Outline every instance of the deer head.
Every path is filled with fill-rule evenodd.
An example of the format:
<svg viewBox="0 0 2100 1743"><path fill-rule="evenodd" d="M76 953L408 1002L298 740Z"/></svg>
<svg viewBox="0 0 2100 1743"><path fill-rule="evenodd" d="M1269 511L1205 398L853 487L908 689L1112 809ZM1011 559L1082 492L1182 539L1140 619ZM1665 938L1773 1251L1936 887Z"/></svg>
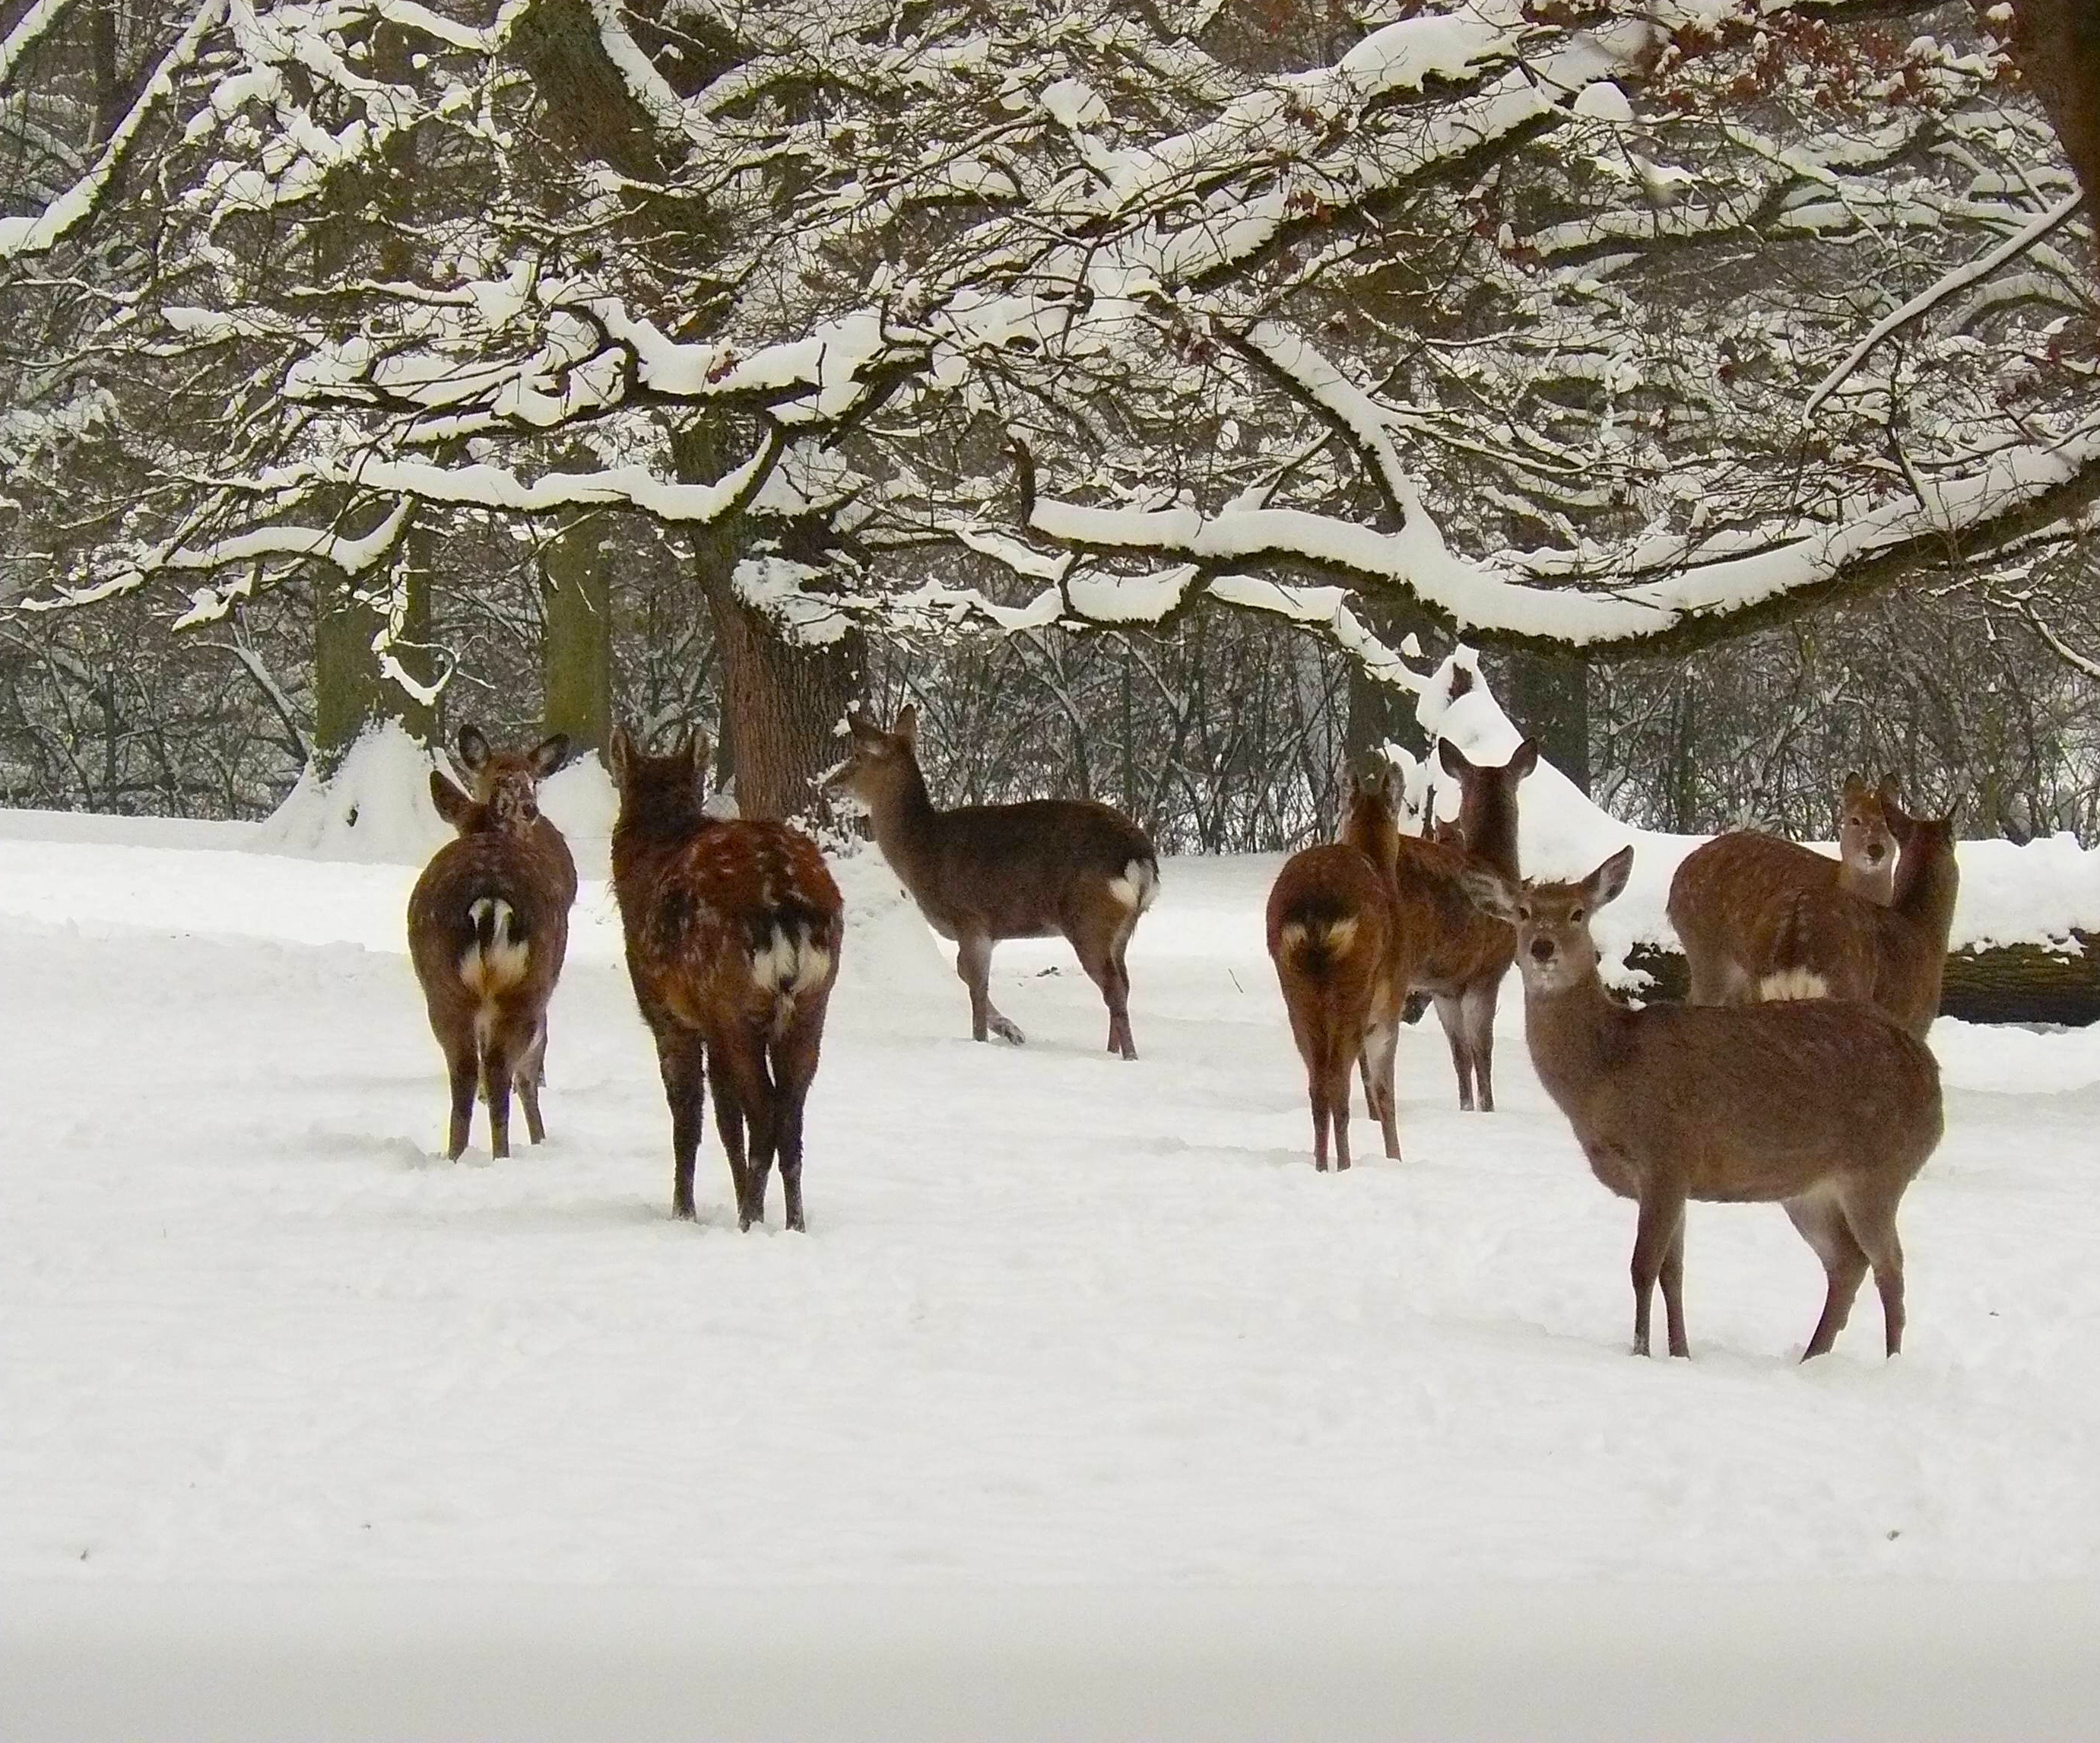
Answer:
<svg viewBox="0 0 2100 1743"><path fill-rule="evenodd" d="M515 830L529 827L538 818L537 789L540 782L560 767L567 755L569 739L566 735L554 734L527 752L495 752L480 729L470 724L462 726L457 739L461 763L470 778L473 801L487 807L496 826ZM438 808L452 821L442 799ZM433 795L436 797L438 783L434 776Z"/></svg>
<svg viewBox="0 0 2100 1743"><path fill-rule="evenodd" d="M1499 873L1484 867L1470 866L1459 876L1467 894L1483 911L1515 926L1518 934L1517 960L1528 993L1556 994L1581 984L1595 973L1599 957L1588 927L1591 915L1623 893L1630 872L1635 851L1630 845L1614 854L1580 883L1513 883Z"/></svg>
<svg viewBox="0 0 2100 1743"><path fill-rule="evenodd" d="M908 791L915 781L923 784L915 756L917 717L915 705L907 704L899 713L890 730L885 731L858 707L848 713L847 721L851 739L850 754L823 781L825 788L849 796L871 810Z"/></svg>
<svg viewBox="0 0 2100 1743"><path fill-rule="evenodd" d="M1862 873L1884 871L1897 854L1899 843L1892 820L1900 811L1897 805L1898 782L1894 774L1885 774L1878 786L1869 786L1864 775L1855 770L1845 778L1838 814L1840 855L1846 865Z"/></svg>
<svg viewBox="0 0 2100 1743"><path fill-rule="evenodd" d="M692 826L703 816L700 770L708 747L705 737L688 726L668 756L652 757L642 753L624 727L615 727L608 743L607 766L620 796L619 827L652 821Z"/></svg>

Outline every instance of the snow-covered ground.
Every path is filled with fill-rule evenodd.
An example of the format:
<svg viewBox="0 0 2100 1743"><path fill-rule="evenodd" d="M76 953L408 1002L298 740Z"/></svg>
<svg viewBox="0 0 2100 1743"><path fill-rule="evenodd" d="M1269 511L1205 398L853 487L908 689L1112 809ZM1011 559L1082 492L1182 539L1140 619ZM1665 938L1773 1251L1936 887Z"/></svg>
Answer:
<svg viewBox="0 0 2100 1743"><path fill-rule="evenodd" d="M1341 1177L1312 1172L1305 1099L1259 924L1274 859L1173 862L1131 953L1138 1063L1105 1057L1101 1004L1061 943L1002 946L995 996L1030 1036L1025 1049L971 1044L962 988L876 860L845 866L853 929L810 1117L807 1235L736 1234L713 1134L702 1152L699 1226L670 1221L668 1119L602 881L587 881L552 1020L546 1146L443 1163L443 1079L400 936L412 867L260 853L254 827L0 814L0 1732L108 1734L238 1734L156 1706L171 1686L261 1734L328 1736L392 1691L391 1735L645 1735L836 1731L904 1736L1086 1733L1059 1700L1093 1699L1105 1732L1281 1734L1308 1715L1388 1733L1868 1735L2077 1735L2100 1690L2074 1621L2100 1621L2099 1034L1935 1029L1950 1089L1947 1141L1904 1205L1912 1315L1904 1357L1883 1363L1870 1302L1829 1361L1794 1364L1821 1300L1820 1269L1775 1207L1694 1207L1687 1264L1691 1363L1629 1357L1630 1210L1597 1186L1527 1067L1517 988L1504 998L1495 1115L1462 1115L1433 1018L1401 1041L1403 1163L1372 1158ZM1027 1660L934 1705L898 1666L997 1639ZM416 1690L483 1675L516 1710L494 1728ZM676 1674L738 1657L799 1719L725 1670L699 1695ZM423 1666L374 1684L360 1640ZM148 1725L96 1663L128 1665ZM588 1699L587 1662L627 1667ZM996 1703L1040 1695L1036 1728Z"/></svg>

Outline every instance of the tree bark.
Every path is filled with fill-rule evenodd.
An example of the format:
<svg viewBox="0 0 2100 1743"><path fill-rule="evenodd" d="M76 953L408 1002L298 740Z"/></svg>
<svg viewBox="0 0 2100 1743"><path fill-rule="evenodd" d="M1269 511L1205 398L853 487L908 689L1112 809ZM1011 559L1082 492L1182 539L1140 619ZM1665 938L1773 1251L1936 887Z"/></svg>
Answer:
<svg viewBox="0 0 2100 1743"><path fill-rule="evenodd" d="M1549 655L1519 651L1504 656L1504 682L1499 695L1512 721L1537 744L1543 757L1586 795L1590 787L1587 662L1578 655Z"/></svg>
<svg viewBox="0 0 2100 1743"><path fill-rule="evenodd" d="M750 517L738 513L696 530L692 537L696 576L708 604L724 672L722 739L730 747L739 810L747 818L786 819L824 811L815 779L837 761L841 753L834 729L864 686L865 641L856 629L823 646L792 643L783 637L774 620L738 597L734 570L752 537ZM702 419L673 437L673 455L682 482L713 483L732 465L720 425Z"/></svg>
<svg viewBox="0 0 2100 1743"><path fill-rule="evenodd" d="M611 567L602 542L607 523L602 514L587 514L572 518L545 548L542 560L544 715L546 731L566 733L576 748L604 750L609 739L612 704L612 620Z"/></svg>
<svg viewBox="0 0 2100 1743"><path fill-rule="evenodd" d="M2083 955L2061 954L2032 944L1954 951L1948 957L1940 1007L1941 1014L1979 1023L2050 1023L2082 1026L2100 1021L2100 935L2074 933ZM1683 956L1674 951L1643 944L1630 953L1629 965L1651 975L1653 983L1644 996L1665 1002L1682 1001L1688 989L1688 970Z"/></svg>
<svg viewBox="0 0 2100 1743"><path fill-rule="evenodd" d="M349 748L370 724L383 720L397 720L419 743L432 744L439 730L438 710L408 693L383 673L374 643L386 623L386 616L333 569L318 568L315 580L314 761L320 774L331 775ZM404 621L392 651L396 660L419 683L431 680L429 578L433 568L433 532L412 524L405 535L399 579L408 592Z"/></svg>
<svg viewBox="0 0 2100 1743"><path fill-rule="evenodd" d="M1345 744L1351 768L1358 768L1372 752L1389 739L1412 740L1417 736L1412 694L1368 676L1360 664L1351 661ZM1365 628L1395 651L1410 633L1427 638L1434 626L1429 614L1405 600L1358 597L1352 607Z"/></svg>
<svg viewBox="0 0 2100 1743"><path fill-rule="evenodd" d="M2023 74L2041 102L2091 202L2100 203L2100 9L2090 0L2016 0L2013 45Z"/></svg>

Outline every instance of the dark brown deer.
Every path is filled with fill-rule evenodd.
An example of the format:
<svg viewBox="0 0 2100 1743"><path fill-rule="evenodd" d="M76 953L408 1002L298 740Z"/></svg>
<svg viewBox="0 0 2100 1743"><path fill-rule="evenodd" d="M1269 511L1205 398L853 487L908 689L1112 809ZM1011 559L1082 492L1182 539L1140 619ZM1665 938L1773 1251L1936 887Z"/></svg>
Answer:
<svg viewBox="0 0 2100 1743"><path fill-rule="evenodd" d="M988 982L993 946L1000 939L1063 935L1101 993L1109 1012L1108 1051L1136 1058L1127 1009L1129 981L1124 955L1137 921L1155 899L1158 880L1157 855L1145 832L1110 807L1090 801L1044 800L940 810L933 805L916 757L916 708L907 704L887 733L857 710L849 717L852 754L826 781L867 806L877 846L932 927L958 946L957 973L970 992L973 1039L982 1042L991 1034L1018 1045L1023 1034L990 1003Z"/></svg>
<svg viewBox="0 0 2100 1743"><path fill-rule="evenodd" d="M1398 922L1392 867L1398 832L1393 803L1392 766L1382 760L1357 783L1336 842L1303 849L1287 860L1272 889L1266 909L1266 944L1277 973L1295 1040L1305 1066L1312 1117L1316 1170L1328 1170L1330 1144L1336 1170L1349 1168L1350 1074L1359 1066L1373 1116L1380 1122L1388 1158L1401 1158L1392 1083L1400 998L1394 956Z"/></svg>
<svg viewBox="0 0 2100 1743"><path fill-rule="evenodd" d="M838 972L843 933L843 901L818 848L806 836L780 822L719 820L702 811L702 747L690 731L670 757L645 757L617 728L609 745L609 766L621 798L611 847L613 882L624 930L627 962L641 1013L654 1035L673 1124L674 1216L694 1218L693 1184L708 1070L714 1074L717 1125L728 1160L741 1229L763 1222L769 1175L778 1156L789 1229L805 1228L801 1179L805 1099L817 1070L827 1002Z"/></svg>
<svg viewBox="0 0 2100 1743"><path fill-rule="evenodd" d="M431 796L440 814L459 833L429 862L412 893L407 916L410 954L426 999L431 1026L448 1061L452 1098L448 1157L455 1161L466 1149L477 1089L488 1104L492 1154L508 1158L510 1105L514 1087L523 1106L531 1142L543 1142L545 1133L538 1097L547 1039L547 1008L565 957L568 916L576 887L574 868L558 832L539 815L533 782L505 780L485 802L474 801L435 770L430 777Z"/></svg>
<svg viewBox="0 0 2100 1743"><path fill-rule="evenodd" d="M1718 1007L1660 1004L1631 1010L1609 998L1600 981L1590 917L1623 890L1634 858L1629 846L1577 884L1519 885L1486 869L1467 873L1467 889L1490 911L1515 927L1524 983L1528 1048L1540 1080L1568 1120L1597 1179L1640 1207L1632 1261L1635 1353L1649 1353L1651 1292L1661 1281L1672 1356L1688 1355L1682 1301L1683 1225L1687 1201L1779 1202L1826 1268L1827 1300L1803 1358L1829 1351L1870 1266L1882 1300L1887 1354L1899 1352L1904 1322L1903 1257L1895 1222L1899 1199L1939 1142L1943 1123L1938 1065L1926 1045L1868 1005L1823 999Z"/></svg>
<svg viewBox="0 0 2100 1743"><path fill-rule="evenodd" d="M1690 1002L1703 1004L1751 1002L1763 995L1768 977L1815 965L1780 961L1782 941L1796 929L1796 905L1802 899L1828 907L1833 891L1852 902L1885 905L1891 899L1898 860L1895 776L1886 775L1877 788L1856 772L1846 777L1838 809L1839 858L1756 831L1730 831L1698 847L1681 863L1672 879L1666 910L1686 952L1691 977ZM1797 990L1801 983L1789 978L1771 989L1782 994Z"/></svg>
<svg viewBox="0 0 2100 1743"><path fill-rule="evenodd" d="M1461 786L1461 808L1454 825L1460 844L1401 835L1396 842L1395 880L1399 907L1398 977L1401 995L1429 994L1449 1045L1462 1110L1479 1110L1493 1112L1493 1026L1501 986L1515 955L1514 935L1507 926L1476 907L1459 880L1467 867L1485 867L1513 880L1519 876L1517 787L1538 766L1538 748L1525 739L1502 767L1476 766L1448 741L1440 741L1439 757L1445 770Z"/></svg>
<svg viewBox="0 0 2100 1743"><path fill-rule="evenodd" d="M468 774L470 796L479 802L490 803L505 789L531 794L536 806L539 783L561 767L567 757L570 742L567 734L554 734L527 751L495 752L480 728L470 724L461 726L457 741L461 765ZM572 902L577 887L575 863L562 833L552 820L540 814L534 827L550 858L564 869L567 898Z"/></svg>
<svg viewBox="0 0 2100 1743"><path fill-rule="evenodd" d="M1903 846L1892 899L1886 907L1860 900L1837 889L1798 892L1762 969L1758 995L1764 999L1828 997L1873 1004L1914 1036L1923 1039L1938 1013L1951 924L1960 886L1952 814L1939 819L1916 819L1892 805L1890 820Z"/></svg>

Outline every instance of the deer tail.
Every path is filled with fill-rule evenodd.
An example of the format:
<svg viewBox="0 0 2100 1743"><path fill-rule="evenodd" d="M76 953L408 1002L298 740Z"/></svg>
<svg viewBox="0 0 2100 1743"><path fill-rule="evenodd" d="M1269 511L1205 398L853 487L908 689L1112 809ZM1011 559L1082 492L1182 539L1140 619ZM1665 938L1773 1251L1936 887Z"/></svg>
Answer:
<svg viewBox="0 0 2100 1743"><path fill-rule="evenodd" d="M1110 880L1107 888L1112 897L1122 906L1132 911L1132 919L1146 912L1157 898L1158 885L1158 873L1156 858L1141 856L1130 858L1120 876Z"/></svg>
<svg viewBox="0 0 2100 1743"><path fill-rule="evenodd" d="M1326 980L1350 954L1355 945L1359 924L1354 915L1303 915L1286 920L1278 931L1280 955L1299 973L1314 980Z"/></svg>
<svg viewBox="0 0 2100 1743"><path fill-rule="evenodd" d="M1808 925L1805 909L1807 897L1798 893L1790 905L1786 920L1774 942L1767 970L1759 979L1757 997L1760 1002L1820 999L1830 995L1828 978L1808 965Z"/></svg>
<svg viewBox="0 0 2100 1743"><path fill-rule="evenodd" d="M506 991L525 977L532 951L527 932L511 902L498 896L483 895L470 904L466 914L473 926L473 937L458 960L461 979L470 991L485 999Z"/></svg>
<svg viewBox="0 0 2100 1743"><path fill-rule="evenodd" d="M774 1029L776 1035L784 1031L801 998L823 983L832 971L835 958L827 928L818 916L790 911L774 914L761 941L751 951L751 974L754 985L774 998Z"/></svg>

